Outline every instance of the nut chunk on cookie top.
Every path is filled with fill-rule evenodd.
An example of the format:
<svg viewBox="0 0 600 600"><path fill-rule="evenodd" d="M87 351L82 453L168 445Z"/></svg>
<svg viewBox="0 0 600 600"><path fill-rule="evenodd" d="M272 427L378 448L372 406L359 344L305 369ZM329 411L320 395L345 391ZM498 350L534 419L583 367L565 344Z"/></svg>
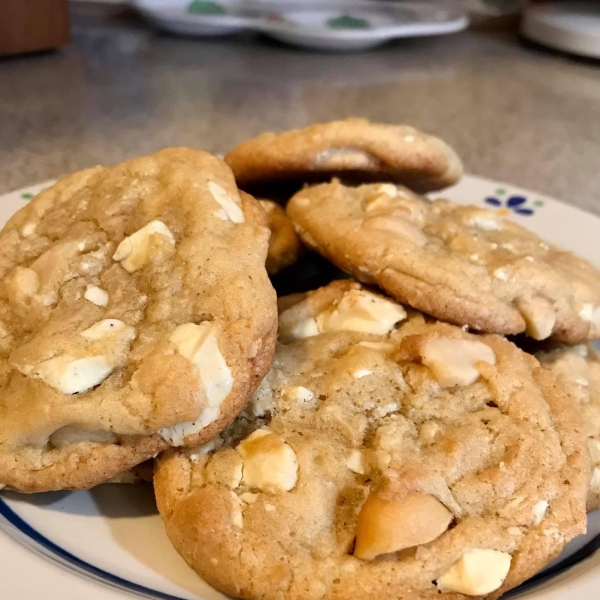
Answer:
<svg viewBox="0 0 600 600"><path fill-rule="evenodd" d="M89 487L115 477L170 446L198 445L210 439L234 418L267 371L273 352L277 323L276 299L265 269L269 233L262 208L250 195L240 196L228 165L209 154L181 148L166 150L110 168L94 168L62 179L13 216L0 235L0 486L26 491Z"/></svg>
<svg viewBox="0 0 600 600"><path fill-rule="evenodd" d="M286 189L298 189L306 182L328 181L334 176L361 182L372 181L397 181L419 191L436 190L457 182L462 174L462 164L453 149L440 139L406 125L394 125L373 123L359 117L349 119L318 124L277 134L266 133L244 142L226 155L225 160L231 167L238 183L243 189L263 189L267 191L280 184Z"/></svg>
<svg viewBox="0 0 600 600"><path fill-rule="evenodd" d="M174 546L203 578L225 593L249 599L306 600L389 597L399 599L497 597L544 567L568 541L585 529L585 498L589 472L584 440L576 415L552 378L535 359L496 335L474 336L455 326L432 321L358 285L345 280L287 302L280 316L280 337L273 366L251 401L231 425L201 450L170 450L159 459L154 482L159 509Z"/></svg>
<svg viewBox="0 0 600 600"><path fill-rule="evenodd" d="M395 298L437 318L484 332L506 334L525 333L538 340L550 337L569 343L600 338L600 272L585 260L546 244L534 233L485 209L455 204L444 200L429 201L402 187L387 183L350 187L334 182L304 189L290 200L287 209L297 231L306 244L361 281L378 285Z"/></svg>

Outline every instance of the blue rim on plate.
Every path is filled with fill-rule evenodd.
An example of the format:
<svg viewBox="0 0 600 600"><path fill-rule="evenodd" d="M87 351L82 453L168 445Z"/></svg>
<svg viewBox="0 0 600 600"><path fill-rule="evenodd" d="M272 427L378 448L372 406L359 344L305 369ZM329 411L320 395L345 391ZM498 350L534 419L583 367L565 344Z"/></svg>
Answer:
<svg viewBox="0 0 600 600"><path fill-rule="evenodd" d="M127 580L97 567L79 558L56 544L35 529L12 510L4 500L0 498L0 515L11 525L32 541L36 546L46 551L42 554L47 558L68 567L79 574L87 576L115 588L152 599L165 600L186 600L183 598L155 590ZM506 598L511 598L520 593L527 591L564 573L590 556L600 549L600 533L584 546L558 564L536 575L505 595Z"/></svg>
<svg viewBox="0 0 600 600"><path fill-rule="evenodd" d="M147 598L162 600L186 600L186 599L146 587L115 575L81 559L59 546L35 529L10 508L6 502L0 498L0 516L34 543L33 547L25 544L30 550L45 550L41 554L46 558L66 567L79 574L86 576L115 588ZM12 535L18 542L23 543L20 539ZM12 533L7 530L8 535Z"/></svg>

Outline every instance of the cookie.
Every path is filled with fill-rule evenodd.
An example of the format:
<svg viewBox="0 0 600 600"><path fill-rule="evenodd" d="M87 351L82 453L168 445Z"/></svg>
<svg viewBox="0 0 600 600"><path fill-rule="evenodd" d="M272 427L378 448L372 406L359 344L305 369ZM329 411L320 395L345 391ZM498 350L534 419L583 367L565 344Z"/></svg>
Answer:
<svg viewBox="0 0 600 600"><path fill-rule="evenodd" d="M523 332L538 340L551 337L569 344L600 337L600 273L586 261L547 244L532 232L483 208L459 205L443 200L429 201L404 188L389 184L374 184L350 188L335 181L302 190L290 200L287 211L303 241L338 266L363 282L376 283L397 299L444 321L491 333L512 334Z"/></svg>
<svg viewBox="0 0 600 600"><path fill-rule="evenodd" d="M551 375L532 357L497 335L476 336L449 324L433 322L351 282L337 282L303 298L294 298L280 316L280 339L272 368L249 405L225 432L197 451L169 451L159 458L154 480L158 506L172 543L188 564L212 585L230 595L254 600L391 599L399 600L496 598L537 572L560 552L566 542L586 529L585 504L589 469L584 439L575 412Z"/></svg>
<svg viewBox="0 0 600 600"><path fill-rule="evenodd" d="M390 181L402 183L418 191L436 190L455 183L463 173L462 164L455 152L442 140L405 125L392 125L372 123L365 119L351 118L343 120L313 125L304 128L276 134L269 132L244 142L226 155L225 160L231 167L240 188L251 190L272 190L274 185L281 184L288 189L297 189L307 182L327 181L336 176L360 182L371 181Z"/></svg>
<svg viewBox="0 0 600 600"><path fill-rule="evenodd" d="M170 446L200 444L211 438L232 421L268 369L274 348L277 322L276 298L265 269L269 234L263 209L251 197L240 198L231 171L224 162L206 153L185 149L171 149L110 168L95 168L63 178L12 217L0 234L0 486L28 492L87 488L117 476Z"/></svg>
<svg viewBox="0 0 600 600"><path fill-rule="evenodd" d="M295 231L289 218L282 207L277 203L267 200L260 200L260 203L264 210L267 216L268 226L271 232L268 253L266 263L266 268L269 275L273 276L296 262L302 253L303 249L303 245Z"/></svg>
<svg viewBox="0 0 600 600"><path fill-rule="evenodd" d="M576 346L561 346L548 351L537 352L536 355L542 366L551 371L573 403L581 417L584 434L586 435L588 448L592 464L592 472L587 503L588 513L600 508L600 356L593 346L589 344L581 344Z"/></svg>

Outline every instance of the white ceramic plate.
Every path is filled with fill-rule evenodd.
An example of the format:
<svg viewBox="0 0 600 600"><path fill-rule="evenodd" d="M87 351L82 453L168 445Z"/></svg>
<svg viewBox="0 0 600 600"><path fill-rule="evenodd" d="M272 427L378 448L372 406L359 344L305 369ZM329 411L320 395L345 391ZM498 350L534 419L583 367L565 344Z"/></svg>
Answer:
<svg viewBox="0 0 600 600"><path fill-rule="evenodd" d="M133 597L166 600L214 600L226 598L195 575L171 547L155 508L151 486L141 485L104 485L85 492L60 492L27 496L8 492L0 493L0 598L10 600L37 600L41 597L64 600L123 600ZM572 250L600 266L597 244L600 234L600 218L538 194L508 185L466 175L460 184L443 192L443 196L459 202L490 207L527 226L552 242ZM515 598L531 600L596 600L600 595L600 510L588 517L588 534L571 542L561 557L541 574L510 595ZM47 184L43 184L0 196L0 226Z"/></svg>
<svg viewBox="0 0 600 600"><path fill-rule="evenodd" d="M396 38L454 33L467 27L468 21L463 11L453 3L426 0L394 2L379 2L375 0L295 0L275 2L263 0L130 0L131 5L157 26L173 33L198 36L221 35L247 30L259 32L284 42L304 47L323 50L356 50L375 46Z"/></svg>

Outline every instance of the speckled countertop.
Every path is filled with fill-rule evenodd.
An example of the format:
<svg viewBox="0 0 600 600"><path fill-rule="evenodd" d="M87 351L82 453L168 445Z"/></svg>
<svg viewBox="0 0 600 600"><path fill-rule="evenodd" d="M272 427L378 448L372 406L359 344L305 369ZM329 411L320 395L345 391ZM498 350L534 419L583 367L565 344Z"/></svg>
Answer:
<svg viewBox="0 0 600 600"><path fill-rule="evenodd" d="M132 19L74 19L73 43L56 53L0 60L0 193L95 164L110 164L171 145L185 145L220 152L264 130L288 128L357 114L379 121L408 123L443 137L457 149L470 172L535 189L600 214L600 65L578 62L522 46L513 36L469 32L446 38L401 41L361 54L317 54L276 44L260 38L242 37L208 40L178 39L157 33Z"/></svg>

